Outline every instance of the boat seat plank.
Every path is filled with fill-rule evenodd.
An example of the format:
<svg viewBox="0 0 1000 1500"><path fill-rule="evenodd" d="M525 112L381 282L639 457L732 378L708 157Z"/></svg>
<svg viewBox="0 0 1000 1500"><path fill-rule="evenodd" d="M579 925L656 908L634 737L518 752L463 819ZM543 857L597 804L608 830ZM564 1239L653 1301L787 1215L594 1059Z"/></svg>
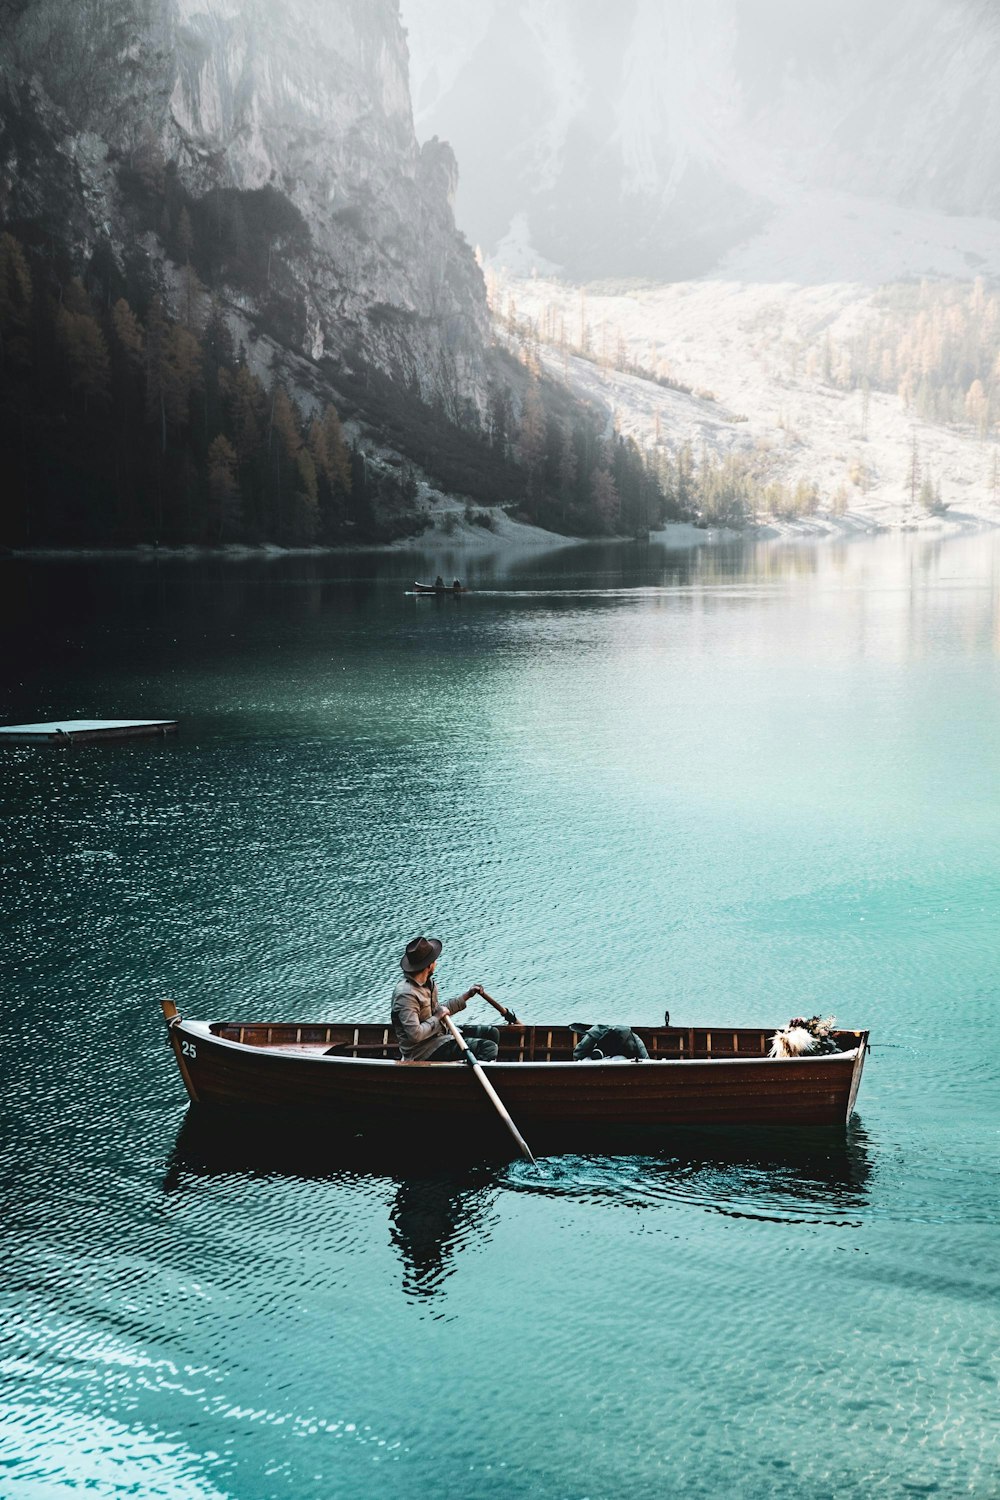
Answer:
<svg viewBox="0 0 1000 1500"><path fill-rule="evenodd" d="M392 1026L360 1023L356 1025L216 1022L210 1028L217 1035L250 1047L284 1051L323 1052L335 1046L339 1055L398 1059L399 1054ZM685 1061L767 1056L774 1031L769 1028L728 1028L716 1031L698 1028L662 1028L635 1026L652 1059ZM499 1061L545 1063L570 1061L578 1036L569 1026L529 1026L513 1028L499 1027ZM836 1032L837 1037L845 1051L857 1045L860 1032Z"/></svg>

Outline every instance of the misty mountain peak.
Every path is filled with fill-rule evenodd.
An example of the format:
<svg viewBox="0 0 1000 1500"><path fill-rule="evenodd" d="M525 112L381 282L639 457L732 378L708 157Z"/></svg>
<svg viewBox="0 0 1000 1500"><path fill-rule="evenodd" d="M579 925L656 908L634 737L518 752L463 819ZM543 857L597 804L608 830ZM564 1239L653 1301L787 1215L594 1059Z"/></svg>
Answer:
<svg viewBox="0 0 1000 1500"><path fill-rule="evenodd" d="M994 208L999 189L1000 27L993 9L977 0L820 0L806 7L794 0L630 0L612 9L593 0L519 0L463 6L462 0L402 0L410 39L417 131L451 139L464 170L456 207L461 227L491 253L515 234L526 256L582 276L628 274L674 277L702 273L803 189L856 192L959 214Z"/></svg>

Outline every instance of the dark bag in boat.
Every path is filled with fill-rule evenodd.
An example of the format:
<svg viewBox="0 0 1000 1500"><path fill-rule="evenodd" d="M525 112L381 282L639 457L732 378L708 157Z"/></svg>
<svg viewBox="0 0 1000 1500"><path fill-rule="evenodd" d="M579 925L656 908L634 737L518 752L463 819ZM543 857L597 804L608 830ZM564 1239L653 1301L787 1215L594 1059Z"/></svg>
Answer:
<svg viewBox="0 0 1000 1500"><path fill-rule="evenodd" d="M594 1025L588 1028L578 1025L572 1025L571 1030L583 1032L573 1051L573 1060L598 1060L609 1058L648 1059L648 1052L643 1042L635 1033L625 1026Z"/></svg>

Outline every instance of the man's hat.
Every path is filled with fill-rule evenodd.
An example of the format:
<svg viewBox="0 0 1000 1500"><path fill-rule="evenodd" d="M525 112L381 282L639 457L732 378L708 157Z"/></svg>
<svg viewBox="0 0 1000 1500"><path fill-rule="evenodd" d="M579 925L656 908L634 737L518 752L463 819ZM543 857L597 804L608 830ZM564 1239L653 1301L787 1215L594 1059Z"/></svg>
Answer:
<svg viewBox="0 0 1000 1500"><path fill-rule="evenodd" d="M404 954L400 961L400 965L405 974L415 974L425 969L439 957L443 944L438 939L430 939L420 936L410 942L407 946Z"/></svg>

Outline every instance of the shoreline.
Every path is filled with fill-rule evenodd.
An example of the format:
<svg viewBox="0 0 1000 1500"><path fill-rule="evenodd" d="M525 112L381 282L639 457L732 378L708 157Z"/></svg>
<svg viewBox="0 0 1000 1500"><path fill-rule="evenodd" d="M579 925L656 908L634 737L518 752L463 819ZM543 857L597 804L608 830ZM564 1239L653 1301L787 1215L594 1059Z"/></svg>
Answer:
<svg viewBox="0 0 1000 1500"><path fill-rule="evenodd" d="M286 547L268 543L255 546L241 544L160 546L140 544L130 547L80 547L12 548L2 556L5 561L232 561L346 555L364 552L389 555L415 552L481 554L602 545L644 545L627 536L580 537L560 534L511 519L501 512L494 531L463 520L455 527L434 526L417 536L396 539L389 542ZM894 522L850 512L842 517L819 515L792 521L769 519L742 530L720 527L704 528L688 522L673 522L649 533L649 544L680 551L703 546L799 542L821 543L858 540L880 535L917 535L940 540L997 530L1000 523L976 515L948 513L915 521L908 519Z"/></svg>

